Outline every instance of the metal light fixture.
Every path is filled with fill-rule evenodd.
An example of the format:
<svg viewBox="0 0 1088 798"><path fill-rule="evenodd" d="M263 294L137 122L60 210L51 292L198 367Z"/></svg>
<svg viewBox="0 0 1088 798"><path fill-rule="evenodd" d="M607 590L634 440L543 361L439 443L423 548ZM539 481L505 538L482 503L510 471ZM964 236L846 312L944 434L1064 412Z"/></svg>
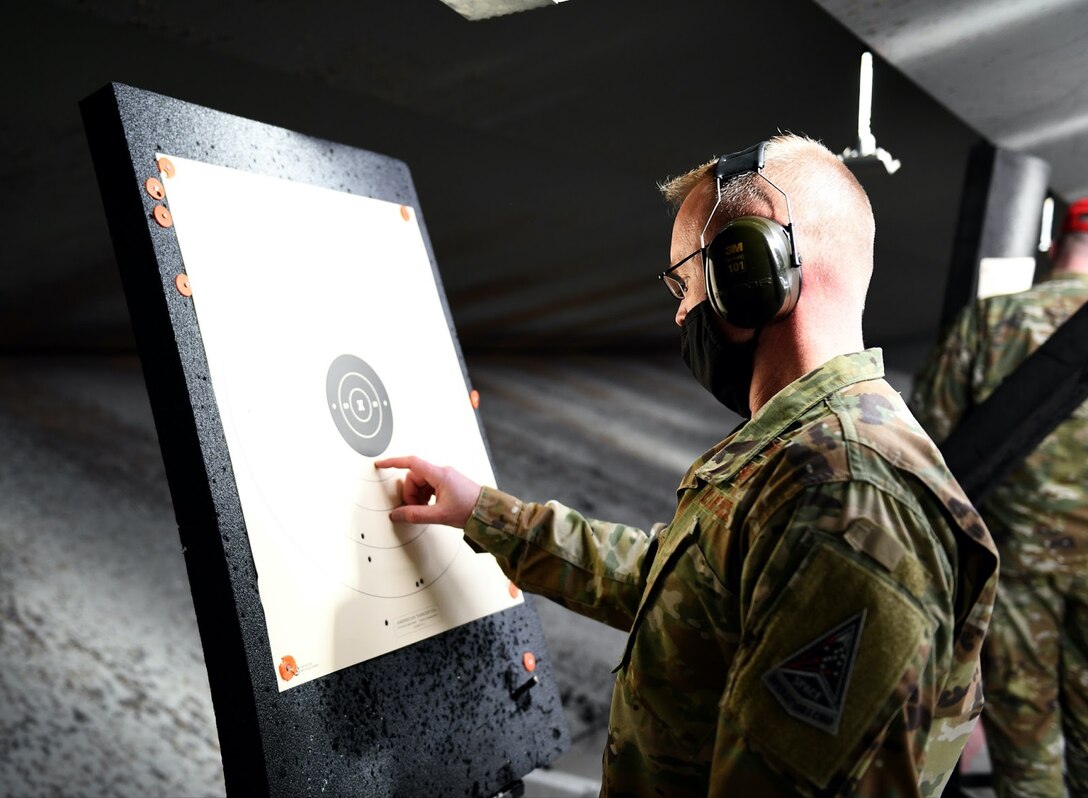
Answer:
<svg viewBox="0 0 1088 798"><path fill-rule="evenodd" d="M1040 231L1040 236L1037 249L1041 252L1048 252L1052 246L1053 238L1054 202L1053 198L1048 196L1044 200L1042 208Z"/></svg>
<svg viewBox="0 0 1088 798"><path fill-rule="evenodd" d="M535 8L553 6L566 0L441 0L447 5L465 18L473 21L511 14Z"/></svg>
<svg viewBox="0 0 1088 798"><path fill-rule="evenodd" d="M872 87L873 70L871 53L864 52L861 59L858 120L858 140L856 148L847 148L838 157L850 168L869 165L882 165L889 174L894 174L901 167L901 162L893 157L884 149L876 145L876 141L871 129Z"/></svg>

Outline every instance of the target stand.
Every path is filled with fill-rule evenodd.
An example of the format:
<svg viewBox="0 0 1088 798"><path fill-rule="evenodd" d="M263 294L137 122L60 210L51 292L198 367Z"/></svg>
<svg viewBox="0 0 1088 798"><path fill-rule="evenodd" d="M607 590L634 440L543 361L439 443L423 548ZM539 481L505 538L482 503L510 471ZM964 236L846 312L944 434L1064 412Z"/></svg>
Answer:
<svg viewBox="0 0 1088 798"><path fill-rule="evenodd" d="M571 744L539 620L529 599L504 577L492 557L471 550L458 529L391 523L387 513L398 503L398 473L374 467L381 456L411 454L454 465L479 482L495 483L486 442L408 168L393 158L307 136L113 83L82 101L81 108L124 286L172 496L209 675L228 793L241 795L486 796L516 794L521 776L556 759Z"/></svg>

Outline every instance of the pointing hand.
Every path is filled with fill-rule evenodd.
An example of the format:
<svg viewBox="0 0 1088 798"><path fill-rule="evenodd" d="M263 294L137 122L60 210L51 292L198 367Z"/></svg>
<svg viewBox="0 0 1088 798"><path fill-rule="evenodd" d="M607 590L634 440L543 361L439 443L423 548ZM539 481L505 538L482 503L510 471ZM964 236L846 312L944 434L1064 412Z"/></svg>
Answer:
<svg viewBox="0 0 1088 798"><path fill-rule="evenodd" d="M407 469L402 485L402 496L403 504L390 512L389 516L392 521L417 524L432 523L462 528L468 520L482 489L480 485L451 467L439 467L415 456L387 458L374 462L375 468L390 468Z"/></svg>

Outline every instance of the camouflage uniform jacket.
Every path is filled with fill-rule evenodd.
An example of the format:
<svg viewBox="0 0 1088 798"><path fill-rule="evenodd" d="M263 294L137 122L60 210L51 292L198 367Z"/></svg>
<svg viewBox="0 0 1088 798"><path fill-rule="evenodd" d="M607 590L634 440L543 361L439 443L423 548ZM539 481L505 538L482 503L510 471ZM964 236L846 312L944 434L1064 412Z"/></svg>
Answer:
<svg viewBox="0 0 1088 798"><path fill-rule="evenodd" d="M927 362L912 391L911 409L923 426L938 442L948 436L968 410L985 400L1005 378L1088 299L1088 275L1064 273L1047 278L1023 293L986 298L965 308ZM1047 573L1084 574L1088 559L1088 401L1059 426L981 502L979 508L1001 548L1003 572L1022 575Z"/></svg>
<svg viewBox="0 0 1088 798"><path fill-rule="evenodd" d="M752 420L697 461L680 484L673 521L655 536L631 527L587 519L557 503L530 504L485 488L465 529L468 538L495 555L507 574L525 589L545 595L570 608L630 632L615 684L601 795L726 796L829 795L938 796L982 707L978 676L979 645L987 627L996 583L996 555L987 531L896 392L885 382L879 349L836 358L780 391Z"/></svg>

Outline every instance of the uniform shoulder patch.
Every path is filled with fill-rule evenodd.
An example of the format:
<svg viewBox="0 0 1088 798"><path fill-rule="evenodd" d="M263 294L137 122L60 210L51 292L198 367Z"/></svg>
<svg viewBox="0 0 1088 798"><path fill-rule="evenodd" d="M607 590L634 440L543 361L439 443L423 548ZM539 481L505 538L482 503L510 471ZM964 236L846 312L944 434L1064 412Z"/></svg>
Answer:
<svg viewBox="0 0 1088 798"><path fill-rule="evenodd" d="M833 735L837 734L847 691L852 673L867 612L863 609L788 657L763 676L763 682L789 715Z"/></svg>
<svg viewBox="0 0 1088 798"><path fill-rule="evenodd" d="M936 623L928 608L892 579L882 566L835 539L818 537L796 569L781 573L768 571L763 574L774 597L752 617L723 694L721 711L754 750L776 769L820 790L842 783L869 756L871 743L901 709L920 678L930 652Z"/></svg>

